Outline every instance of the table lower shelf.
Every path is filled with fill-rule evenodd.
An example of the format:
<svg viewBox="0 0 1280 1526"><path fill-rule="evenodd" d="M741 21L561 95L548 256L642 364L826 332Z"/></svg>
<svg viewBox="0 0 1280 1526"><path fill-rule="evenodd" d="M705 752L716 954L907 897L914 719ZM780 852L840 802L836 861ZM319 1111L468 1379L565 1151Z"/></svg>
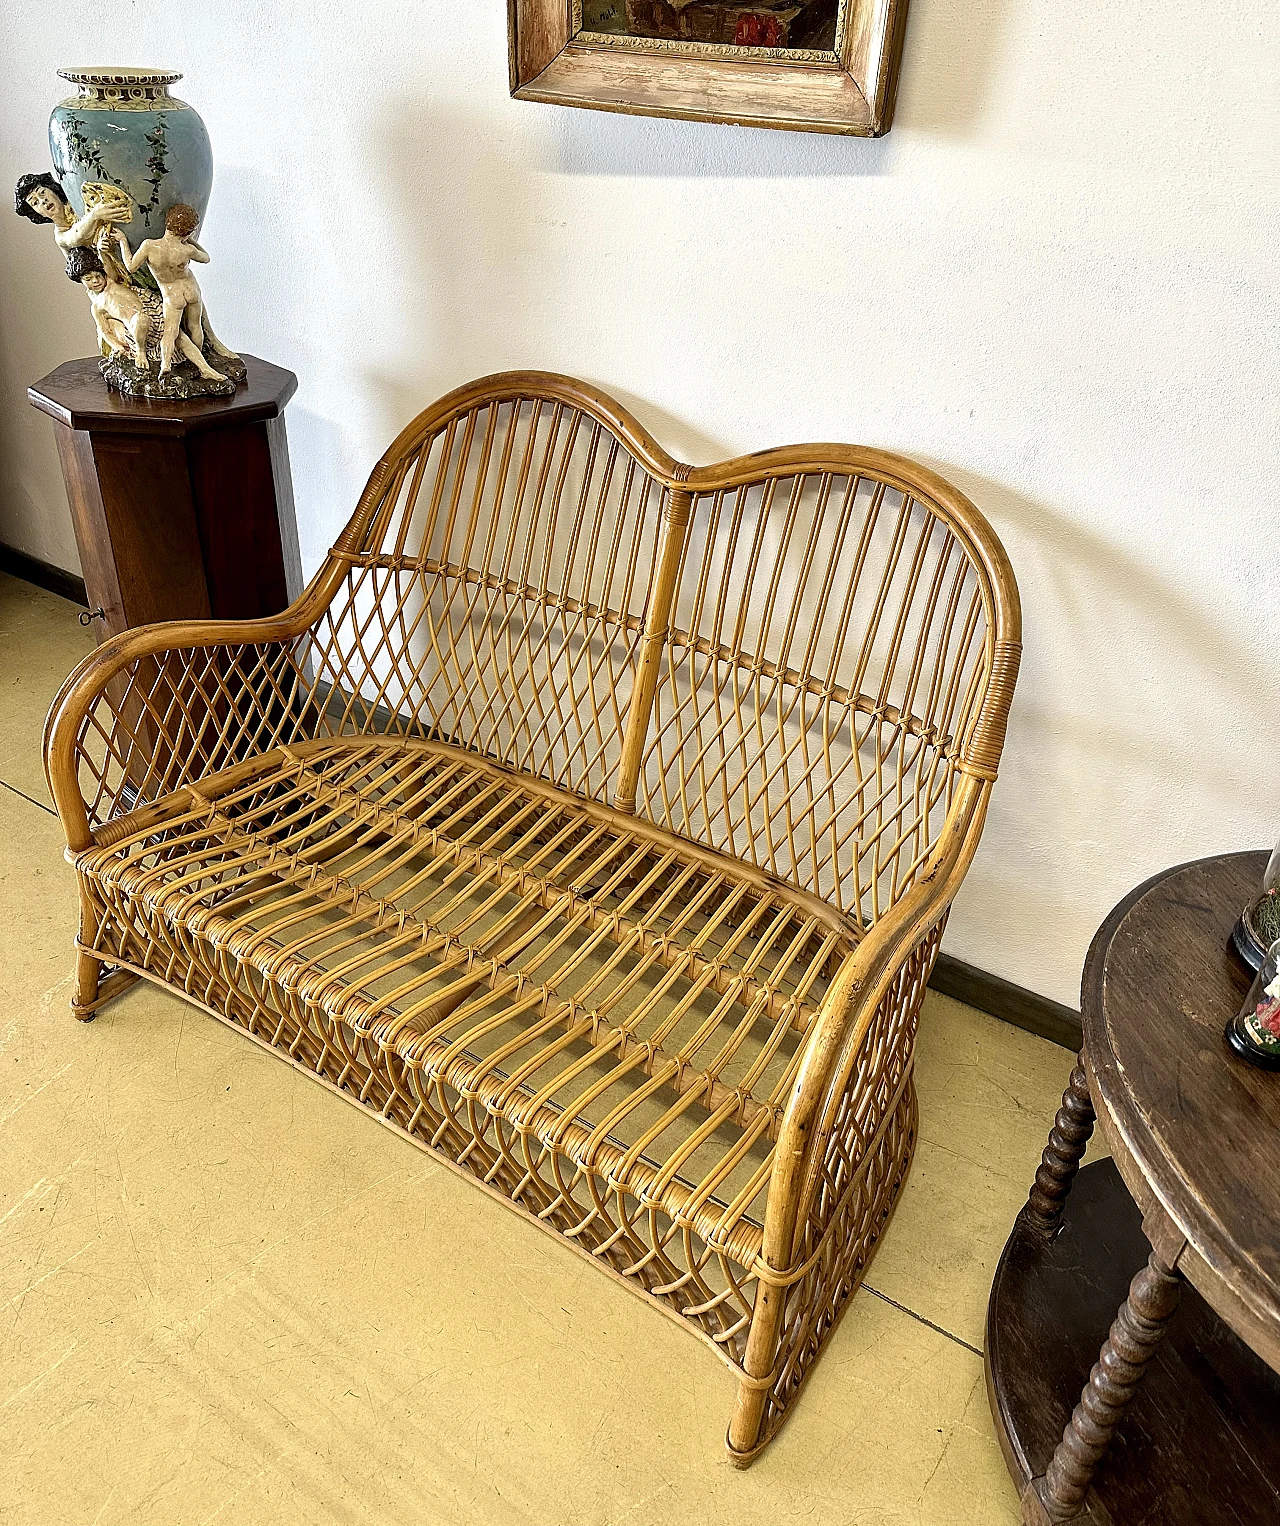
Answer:
<svg viewBox="0 0 1280 1526"><path fill-rule="evenodd" d="M1178 1310L1100 1468L1079 1523L1102 1526L1260 1526L1280 1521L1280 1378L1265 1366L1187 1284ZM1150 1254L1139 1213L1110 1160L1084 1168L1071 1191L1061 1232L1050 1245L1016 1226L997 1268L988 1313L986 1364L988 1393L1007 1466L1021 1495L1031 1477L1042 1477L1132 1277Z"/></svg>

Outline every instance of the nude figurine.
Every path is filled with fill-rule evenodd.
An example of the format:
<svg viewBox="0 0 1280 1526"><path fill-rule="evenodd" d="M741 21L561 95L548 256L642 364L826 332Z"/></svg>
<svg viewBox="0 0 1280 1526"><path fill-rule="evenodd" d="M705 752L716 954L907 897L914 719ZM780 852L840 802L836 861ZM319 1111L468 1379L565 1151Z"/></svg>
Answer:
<svg viewBox="0 0 1280 1526"><path fill-rule="evenodd" d="M76 246L70 251L67 262L67 276L83 285L88 293L99 337L109 350L132 361L141 369L148 368L147 348L151 321L136 290L125 283L110 279L97 252L90 247Z"/></svg>
<svg viewBox="0 0 1280 1526"><path fill-rule="evenodd" d="M175 347L194 360L191 350L180 341L186 337L200 359L197 363L203 376L221 375L207 366L202 353L206 340L214 353L232 359L240 359L217 339L210 327L198 284L190 269L191 262L209 263L209 256L192 236L199 220L193 208L179 203L168 210L165 219L166 232L162 238L146 240L132 253L122 232L117 232L120 260L131 275L146 263L159 288L163 303L163 322L160 375L170 372L174 362Z"/></svg>
<svg viewBox="0 0 1280 1526"><path fill-rule="evenodd" d="M130 360L141 370L151 371L154 367L148 351L152 334L151 319L146 306L146 293L127 283L113 280L105 271L96 250L79 246L68 256L67 275L84 286L89 296L99 336L111 351ZM186 332L179 332L176 348L209 380L225 380L222 373L211 367Z"/></svg>
<svg viewBox="0 0 1280 1526"><path fill-rule="evenodd" d="M57 246L68 255L73 249L94 245L104 228L111 224L118 213L111 205L98 205L87 211L77 220L63 191L51 174L25 174L17 183L15 194L15 210L34 223L52 223ZM102 258L103 268L111 279L121 282L125 280L125 272L108 251Z"/></svg>

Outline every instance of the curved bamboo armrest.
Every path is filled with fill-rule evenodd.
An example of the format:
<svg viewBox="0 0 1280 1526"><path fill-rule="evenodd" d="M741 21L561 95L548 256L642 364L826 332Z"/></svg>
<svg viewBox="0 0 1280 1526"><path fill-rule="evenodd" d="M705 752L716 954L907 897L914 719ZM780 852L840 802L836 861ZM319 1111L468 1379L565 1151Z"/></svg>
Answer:
<svg viewBox="0 0 1280 1526"><path fill-rule="evenodd" d="M331 556L298 599L279 615L249 620L200 620L161 622L131 629L102 643L72 671L54 698L44 725L43 750L45 775L71 852L78 852L93 842L88 806L80 787L80 765L84 752L84 726L93 708L103 703L118 719L122 718L120 698L108 692L113 681L140 661L233 647L267 647L288 643L312 628L329 604L345 568ZM205 771L197 766L175 781L174 787L197 780Z"/></svg>
<svg viewBox="0 0 1280 1526"><path fill-rule="evenodd" d="M780 1129L766 1203L763 1243L755 1268L759 1291L743 1364L745 1375L726 1440L732 1459L743 1466L760 1446L759 1431L767 1393L777 1378L778 1341L789 1289L800 1282L820 1256L835 1216L813 1246L805 1242L805 1228L841 1114L840 1105L846 1091L863 1081L861 1060L868 1036L898 974L944 918L974 855L982 828L992 783L975 772L963 777L935 847L914 885L894 908L876 922L836 974L806 1044ZM882 1126L893 1114L892 1100L883 1111Z"/></svg>
<svg viewBox="0 0 1280 1526"><path fill-rule="evenodd" d="M393 470L394 447L375 465L347 526L311 582L287 609L275 616L243 621L208 620L163 622L132 629L103 643L72 672L52 702L43 733L44 772L67 839L69 853L80 851L93 841L88 808L80 789L78 764L82 751L82 729L93 706L105 698L114 706L106 687L127 668L144 659L220 647L268 645L290 641L312 628L330 605L347 571L345 556L360 545ZM203 771L176 779L179 786L202 776Z"/></svg>
<svg viewBox="0 0 1280 1526"><path fill-rule="evenodd" d="M805 1047L798 1073L781 1125L769 1193L762 1257L768 1268L790 1280L795 1274L793 1263L844 1092L859 1081L859 1059L878 1010L902 968L944 918L964 878L980 838L991 786L985 778L967 774L960 783L935 847L914 885L896 906L875 923L836 974Z"/></svg>

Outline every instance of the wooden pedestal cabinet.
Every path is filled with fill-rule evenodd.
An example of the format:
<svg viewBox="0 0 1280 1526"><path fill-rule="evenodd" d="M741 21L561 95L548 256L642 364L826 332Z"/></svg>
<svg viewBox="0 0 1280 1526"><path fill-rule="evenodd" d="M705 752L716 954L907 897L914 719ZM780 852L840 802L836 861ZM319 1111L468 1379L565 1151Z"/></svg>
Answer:
<svg viewBox="0 0 1280 1526"><path fill-rule="evenodd" d="M298 385L293 373L246 355L247 380L232 397L183 401L133 399L107 389L94 358L67 362L29 389L30 402L52 417L92 616L100 640L134 626L171 619L256 617L279 613L302 588L283 408Z"/></svg>

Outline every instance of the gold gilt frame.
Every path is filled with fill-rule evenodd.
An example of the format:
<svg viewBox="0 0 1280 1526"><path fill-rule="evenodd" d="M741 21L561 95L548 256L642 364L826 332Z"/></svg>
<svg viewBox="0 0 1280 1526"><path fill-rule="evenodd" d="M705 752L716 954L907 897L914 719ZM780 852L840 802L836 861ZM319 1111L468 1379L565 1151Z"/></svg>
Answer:
<svg viewBox="0 0 1280 1526"><path fill-rule="evenodd" d="M581 0L508 0L511 94L518 99L620 112L772 128L873 137L884 135L891 125L908 0L841 0L834 48L830 51L737 46L602 34L583 29Z"/></svg>

